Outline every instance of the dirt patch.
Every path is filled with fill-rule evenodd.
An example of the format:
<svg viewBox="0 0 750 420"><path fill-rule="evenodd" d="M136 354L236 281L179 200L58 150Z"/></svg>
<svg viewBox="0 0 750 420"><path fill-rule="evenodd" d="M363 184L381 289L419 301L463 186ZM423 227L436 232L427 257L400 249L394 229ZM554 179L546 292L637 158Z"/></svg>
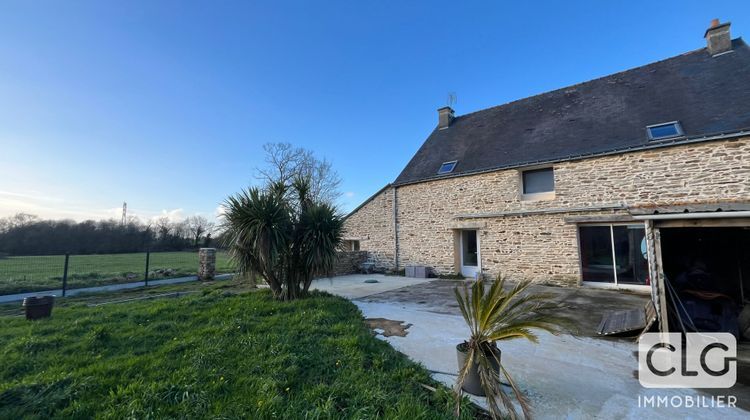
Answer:
<svg viewBox="0 0 750 420"><path fill-rule="evenodd" d="M395 336L404 337L409 333L406 331L412 324L404 324L404 321L392 320L381 318L369 318L364 320L372 330L382 330L382 335L385 337Z"/></svg>

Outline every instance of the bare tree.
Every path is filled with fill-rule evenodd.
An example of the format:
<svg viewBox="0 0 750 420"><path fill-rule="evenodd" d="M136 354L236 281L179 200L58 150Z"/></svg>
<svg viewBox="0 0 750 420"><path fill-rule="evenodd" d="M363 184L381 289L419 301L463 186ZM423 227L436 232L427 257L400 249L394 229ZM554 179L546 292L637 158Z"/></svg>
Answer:
<svg viewBox="0 0 750 420"><path fill-rule="evenodd" d="M169 235L173 228L172 222L170 220L167 216L163 216L154 220L153 224L155 229L155 231L159 238L163 240Z"/></svg>
<svg viewBox="0 0 750 420"><path fill-rule="evenodd" d="M186 227L190 234L194 245L198 245L201 238L204 234L209 233L209 235L214 226L215 225L203 216L195 215L196 216L191 216L186 219L185 222Z"/></svg>
<svg viewBox="0 0 750 420"><path fill-rule="evenodd" d="M188 226L187 221L183 221L179 222L173 222L172 227L173 225L173 234L181 238L188 240L192 238L192 234Z"/></svg>
<svg viewBox="0 0 750 420"><path fill-rule="evenodd" d="M41 219L37 216L32 214L24 213L18 213L10 218L10 228L14 228L26 226L40 221Z"/></svg>
<svg viewBox="0 0 750 420"><path fill-rule="evenodd" d="M0 232L4 232L9 231L13 229L22 227L27 226L40 221L41 219L37 216L32 214L24 213L18 213L14 215L1 219L0 220Z"/></svg>
<svg viewBox="0 0 750 420"><path fill-rule="evenodd" d="M308 180L310 189L309 196L315 201L333 204L340 195L341 178L333 168L331 163L325 159L319 159L309 150L299 147L295 147L288 143L268 143L264 145L266 167L257 169L257 178L263 181L267 187L279 184L289 186L298 177Z"/></svg>

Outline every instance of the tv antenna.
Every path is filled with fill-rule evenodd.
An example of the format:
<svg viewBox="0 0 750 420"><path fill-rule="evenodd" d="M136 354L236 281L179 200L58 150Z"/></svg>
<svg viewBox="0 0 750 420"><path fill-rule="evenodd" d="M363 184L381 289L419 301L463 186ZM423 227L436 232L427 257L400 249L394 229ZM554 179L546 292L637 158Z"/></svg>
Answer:
<svg viewBox="0 0 750 420"><path fill-rule="evenodd" d="M449 92L447 96L447 98L446 105L449 107L453 107L457 101L457 96L455 92Z"/></svg>
<svg viewBox="0 0 750 420"><path fill-rule="evenodd" d="M121 225L123 225L123 227L126 223L127 217L127 203L125 202L123 202L122 212L122 216Z"/></svg>

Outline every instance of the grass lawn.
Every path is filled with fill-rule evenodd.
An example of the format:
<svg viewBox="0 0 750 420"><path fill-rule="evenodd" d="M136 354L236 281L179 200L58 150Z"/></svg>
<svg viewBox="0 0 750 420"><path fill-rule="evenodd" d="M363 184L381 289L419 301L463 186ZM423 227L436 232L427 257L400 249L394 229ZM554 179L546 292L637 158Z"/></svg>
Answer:
<svg viewBox="0 0 750 420"><path fill-rule="evenodd" d="M143 281L145 272L145 253L132 253L128 254L71 255L69 260L68 275L68 288L75 288L136 281ZM0 295L61 288L65 256L60 254L55 256L33 256L0 258ZM150 255L149 271L151 279L178 277L197 274L198 265L198 251L187 251L185 252L155 252ZM228 255L224 252L217 252L217 273L232 272ZM167 274L156 272L167 269L172 271Z"/></svg>
<svg viewBox="0 0 750 420"><path fill-rule="evenodd" d="M208 286L187 297L109 304L93 308L77 302L54 310L52 319L30 322L18 317L0 316L0 418L167 418L374 418L378 417L420 419L451 418L453 401L448 391L438 386L438 393L425 390L420 383L436 386L427 372L368 331L356 306L346 300L325 294L289 303L273 301L266 291L239 294L229 283ZM472 416L468 405L462 414Z"/></svg>

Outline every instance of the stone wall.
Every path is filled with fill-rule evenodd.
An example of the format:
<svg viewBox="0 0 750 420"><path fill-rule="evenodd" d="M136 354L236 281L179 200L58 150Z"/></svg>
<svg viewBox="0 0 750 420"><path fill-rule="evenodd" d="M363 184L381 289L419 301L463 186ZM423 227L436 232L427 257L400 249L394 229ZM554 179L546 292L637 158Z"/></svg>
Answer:
<svg viewBox="0 0 750 420"><path fill-rule="evenodd" d="M332 271L329 276L336 276L359 273L362 265L367 260L368 252L366 251L339 251L336 255L336 260Z"/></svg>
<svg viewBox="0 0 750 420"><path fill-rule="evenodd" d="M198 276L200 280L213 280L215 275L216 259L216 248L199 248L199 263Z"/></svg>
<svg viewBox="0 0 750 420"><path fill-rule="evenodd" d="M522 200L519 169L511 169L402 186L397 188L399 266L418 263L431 266L441 273L455 273L454 229L463 226L475 227L479 230L480 254L483 270L493 276L501 271L513 278L565 285L577 285L580 279L576 224L564 223L567 216L627 214L626 210L608 210L564 213L565 209L593 208L617 205L628 207L706 203L722 201L750 201L750 138L699 143L554 164L555 194L551 199L531 201ZM369 240L361 242L361 249L393 254L394 244L392 207L393 192L390 188L347 219L346 230ZM516 216L488 217L492 213L550 210L556 214L531 214ZM470 214L488 216L476 218L462 217Z"/></svg>
<svg viewBox="0 0 750 420"><path fill-rule="evenodd" d="M379 269L390 269L394 268L395 247L393 201L393 188L386 188L346 219L345 226L344 239L360 240L360 251L371 251L371 256L375 261Z"/></svg>

